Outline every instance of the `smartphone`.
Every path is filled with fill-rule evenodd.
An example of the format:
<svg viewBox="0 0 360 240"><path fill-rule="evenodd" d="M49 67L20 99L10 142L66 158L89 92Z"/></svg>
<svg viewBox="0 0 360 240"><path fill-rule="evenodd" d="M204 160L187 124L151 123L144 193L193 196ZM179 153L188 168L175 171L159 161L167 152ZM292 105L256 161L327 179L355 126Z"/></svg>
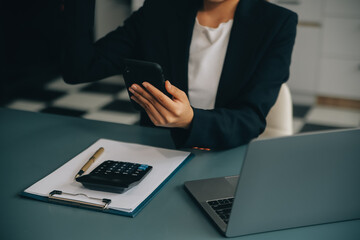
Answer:
<svg viewBox="0 0 360 240"><path fill-rule="evenodd" d="M142 82L147 82L151 84L165 94L169 96L165 88L165 81L162 68L159 64L152 62L138 60L130 59L123 59L125 67L123 75L129 96L132 103L136 110L140 110L142 109L136 102L131 99L132 94L129 90L130 86L135 83L142 87Z"/></svg>

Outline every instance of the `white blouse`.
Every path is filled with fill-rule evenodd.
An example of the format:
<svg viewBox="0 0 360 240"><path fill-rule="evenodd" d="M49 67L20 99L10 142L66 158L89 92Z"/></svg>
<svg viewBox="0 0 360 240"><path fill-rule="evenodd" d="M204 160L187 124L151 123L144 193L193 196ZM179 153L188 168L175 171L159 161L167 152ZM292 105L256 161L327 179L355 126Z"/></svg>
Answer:
<svg viewBox="0 0 360 240"><path fill-rule="evenodd" d="M188 83L189 89L188 91L190 104L195 108L206 109L214 109L216 96L224 61L229 40L231 28L232 28L233 20L229 20L228 22L222 23L216 28L209 27L200 25L197 19L196 20L191 41L188 68Z"/></svg>

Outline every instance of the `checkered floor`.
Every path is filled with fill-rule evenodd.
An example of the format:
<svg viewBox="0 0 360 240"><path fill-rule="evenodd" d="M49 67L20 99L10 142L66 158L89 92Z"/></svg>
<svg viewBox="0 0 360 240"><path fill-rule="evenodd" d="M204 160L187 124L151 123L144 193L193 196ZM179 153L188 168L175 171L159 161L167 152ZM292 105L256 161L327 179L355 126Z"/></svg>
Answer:
<svg viewBox="0 0 360 240"><path fill-rule="evenodd" d="M45 85L42 90L31 91L18 97L11 102L5 105L6 108L73 116L96 120L128 124L138 124L139 120L139 115L137 111L133 109L128 97L124 82L121 76L116 76L94 83L87 84L69 85L65 83L59 78ZM360 110L327 107L323 106L310 106L294 104L294 120L293 124L295 133L317 131L335 129L360 127Z"/></svg>

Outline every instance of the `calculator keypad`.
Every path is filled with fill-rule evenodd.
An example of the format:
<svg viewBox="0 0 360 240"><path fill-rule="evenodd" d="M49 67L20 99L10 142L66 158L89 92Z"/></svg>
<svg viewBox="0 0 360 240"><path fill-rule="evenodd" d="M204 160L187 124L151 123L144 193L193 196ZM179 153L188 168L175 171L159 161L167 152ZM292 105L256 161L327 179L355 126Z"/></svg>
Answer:
<svg viewBox="0 0 360 240"><path fill-rule="evenodd" d="M94 170L91 174L108 176L109 177L113 177L115 178L122 175L127 176L137 177L141 177L143 175L149 170L149 166L144 164L140 164L127 162L120 162L109 160L108 160L104 162Z"/></svg>

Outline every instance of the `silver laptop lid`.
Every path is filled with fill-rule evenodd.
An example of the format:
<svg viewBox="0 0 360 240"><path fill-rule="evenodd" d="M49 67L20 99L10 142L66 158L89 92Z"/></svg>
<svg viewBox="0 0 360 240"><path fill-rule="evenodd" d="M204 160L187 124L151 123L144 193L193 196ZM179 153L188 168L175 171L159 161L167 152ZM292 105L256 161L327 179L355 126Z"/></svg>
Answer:
<svg viewBox="0 0 360 240"><path fill-rule="evenodd" d="M226 233L230 237L289 228L360 218L360 129L346 130L300 135L275 139L253 141L249 145L237 188L234 203Z"/></svg>

